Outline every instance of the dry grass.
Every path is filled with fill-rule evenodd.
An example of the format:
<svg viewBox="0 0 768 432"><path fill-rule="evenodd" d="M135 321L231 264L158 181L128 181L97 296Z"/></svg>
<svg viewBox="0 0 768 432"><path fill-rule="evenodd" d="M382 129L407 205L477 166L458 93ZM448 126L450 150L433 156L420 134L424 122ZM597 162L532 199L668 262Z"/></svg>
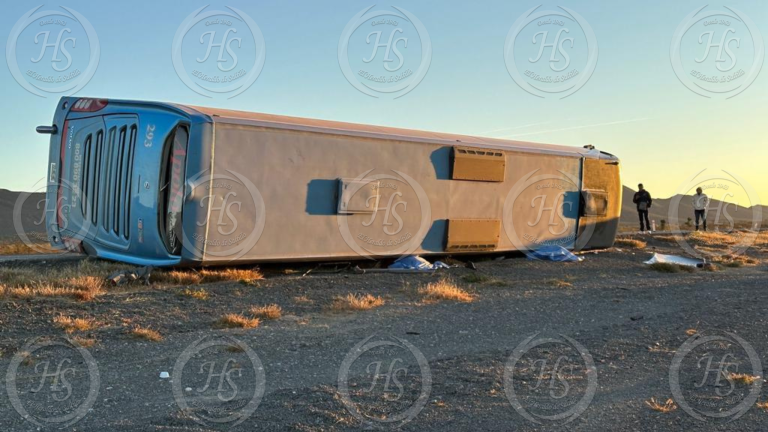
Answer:
<svg viewBox="0 0 768 432"><path fill-rule="evenodd" d="M293 298L294 302L298 303L299 304L314 304L314 301L309 298L306 296L297 296Z"/></svg>
<svg viewBox="0 0 768 432"><path fill-rule="evenodd" d="M152 273L150 279L153 283L157 283L171 285L195 285L200 283L203 281L203 277L198 273L192 270L173 270L171 271L156 271Z"/></svg>
<svg viewBox="0 0 768 432"><path fill-rule="evenodd" d="M4 267L0 268L0 278L4 285L3 294L21 298L48 297L68 297L83 301L90 301L107 291L106 278L116 270L125 269L127 266L102 261L84 260L75 265L65 265L52 267L48 269Z"/></svg>
<svg viewBox="0 0 768 432"><path fill-rule="evenodd" d="M110 289L114 289L107 280L108 276L117 271L136 270L134 266L97 260L86 259L74 265L63 265L46 268L10 267L0 267L0 296L10 296L24 299L43 297L67 297L82 301L91 301L104 294ZM263 275L256 269L208 269L199 271L191 270L154 271L150 280L163 287L183 285L195 285L208 282L231 281L244 281L249 282L262 279ZM204 300L205 294L197 291L185 295Z"/></svg>
<svg viewBox="0 0 768 432"><path fill-rule="evenodd" d="M557 288L572 288L573 284L570 282L563 280L556 279L552 279L548 281L549 284Z"/></svg>
<svg viewBox="0 0 768 432"><path fill-rule="evenodd" d="M51 247L49 243L45 242L34 242L31 247L18 239L17 241L0 243L0 255L26 255L44 253L46 254L51 253L59 253L63 251Z"/></svg>
<svg viewBox="0 0 768 432"><path fill-rule="evenodd" d="M20 351L15 354L22 358L21 364L25 366L30 366L34 364L34 359L31 353L27 351Z"/></svg>
<svg viewBox="0 0 768 432"><path fill-rule="evenodd" d="M658 235L653 237L655 238L653 239L670 243L675 243L684 241L684 240L683 236L679 235Z"/></svg>
<svg viewBox="0 0 768 432"><path fill-rule="evenodd" d="M733 268L737 268L745 266L753 266L759 264L759 261L746 255L741 255L725 254L714 259L719 265L726 267Z"/></svg>
<svg viewBox="0 0 768 432"><path fill-rule="evenodd" d="M687 240L695 243L714 246L729 245L733 245L738 243L745 238L749 234L743 235L737 235L714 231L695 231L687 235Z"/></svg>
<svg viewBox="0 0 768 432"><path fill-rule="evenodd" d="M448 279L441 279L441 280L427 284L426 286L419 289L419 293L423 296L425 301L435 301L446 300L464 302L471 302L474 300L472 296Z"/></svg>
<svg viewBox="0 0 768 432"><path fill-rule="evenodd" d="M181 295L193 298L197 300L205 301L209 299L209 295L208 291L202 288L196 289L187 288L182 291Z"/></svg>
<svg viewBox="0 0 768 432"><path fill-rule="evenodd" d="M629 238L617 238L614 243L614 246L620 246L638 249L642 249L646 247L647 243L643 241L635 239Z"/></svg>
<svg viewBox="0 0 768 432"><path fill-rule="evenodd" d="M96 339L92 338L86 338L78 336L74 336L71 340L73 343L81 347L85 348L89 348L95 345L97 341Z"/></svg>
<svg viewBox="0 0 768 432"><path fill-rule="evenodd" d="M255 307L251 308L251 312L255 317L263 319L274 320L279 319L282 315L282 311L281 307L275 304L259 307Z"/></svg>
<svg viewBox="0 0 768 432"><path fill-rule="evenodd" d="M92 318L74 318L63 315L54 316L53 322L56 326L63 329L66 333L70 334L76 331L85 332L93 329L99 324Z"/></svg>
<svg viewBox="0 0 768 432"><path fill-rule="evenodd" d="M220 318L217 322L217 324L223 327L230 328L254 328L259 326L260 322L259 318L248 318L240 314L226 314Z"/></svg>
<svg viewBox="0 0 768 432"><path fill-rule="evenodd" d="M158 332L152 329L138 326L134 326L130 331L130 335L134 337L139 339L143 339L155 342L163 341L163 336Z"/></svg>
<svg viewBox="0 0 768 432"><path fill-rule="evenodd" d="M663 413L668 413L673 411L677 409L677 405L675 403L672 399L668 399L663 404L656 401L655 398L651 398L649 401L645 401L645 404L655 411Z"/></svg>
<svg viewBox="0 0 768 432"><path fill-rule="evenodd" d="M757 407L762 409L768 411L768 401L763 401L765 402L757 402L756 405Z"/></svg>
<svg viewBox="0 0 768 432"><path fill-rule="evenodd" d="M768 246L768 231L762 231L756 236L754 245L757 246Z"/></svg>
<svg viewBox="0 0 768 432"><path fill-rule="evenodd" d="M207 283L227 281L240 282L251 282L257 280L263 279L262 273L257 269L240 269L225 268L221 269L205 269L198 271L191 269L186 270L156 271L151 276L151 281L167 285L195 285L203 283Z"/></svg>
<svg viewBox="0 0 768 432"><path fill-rule="evenodd" d="M262 273L257 269L229 269L215 269L211 270L205 269L200 272L203 278L204 282L235 281L252 282L250 281L260 280L264 278Z"/></svg>
<svg viewBox="0 0 768 432"><path fill-rule="evenodd" d="M762 377L747 374L733 373L729 373L727 377L729 379L745 385L751 385Z"/></svg>
<svg viewBox="0 0 768 432"><path fill-rule="evenodd" d="M369 310L381 306L385 303L383 299L377 296L375 297L369 294L362 295L350 294L344 297L339 297L335 298L331 307L335 311L358 311Z"/></svg>

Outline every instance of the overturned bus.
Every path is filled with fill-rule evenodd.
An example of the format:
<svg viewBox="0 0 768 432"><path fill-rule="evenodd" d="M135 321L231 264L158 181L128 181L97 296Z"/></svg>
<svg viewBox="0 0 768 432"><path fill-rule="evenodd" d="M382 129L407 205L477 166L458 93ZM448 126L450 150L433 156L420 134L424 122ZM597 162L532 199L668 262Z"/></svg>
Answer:
<svg viewBox="0 0 768 432"><path fill-rule="evenodd" d="M611 247L617 233L622 191L618 158L589 146L580 148L327 121L153 102L64 97L59 101L52 125L38 127L38 133L51 133L46 208L47 233L53 246L77 249L94 256L141 265L165 266L393 257L409 254L465 254L532 250L551 243L572 250Z"/></svg>

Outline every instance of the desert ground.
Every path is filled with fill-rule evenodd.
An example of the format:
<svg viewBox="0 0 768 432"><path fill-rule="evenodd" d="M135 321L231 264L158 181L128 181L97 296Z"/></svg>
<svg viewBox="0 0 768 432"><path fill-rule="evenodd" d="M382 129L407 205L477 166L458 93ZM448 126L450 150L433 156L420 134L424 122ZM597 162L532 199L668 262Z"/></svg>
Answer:
<svg viewBox="0 0 768 432"><path fill-rule="evenodd" d="M706 349L732 352L730 367L710 375L699 385L703 363L683 360L679 383L686 405L707 413L727 412L745 399L750 404L735 417L691 416L670 389L670 366L684 342L721 334L736 334L753 348L762 365L768 358L768 336L764 306L768 297L768 235L762 233L744 255L727 255L735 240L731 235L685 234L680 237L699 250L722 254L704 269L645 265L652 252L684 254L674 235L622 237L612 249L584 254L582 262L560 263L529 260L522 256L482 256L444 260L455 267L422 275L350 270L357 265L372 270L374 262L323 265L309 264L199 270L153 271L149 279L112 287L105 277L130 266L80 258L0 262L0 369L6 378L6 391L0 392L0 430L152 431L273 430L322 431L371 429L432 430L762 430L768 417L762 370L755 371L745 351L726 342ZM55 350L29 348L28 341L40 337L43 342L63 340L87 350L98 370L97 384L85 358L69 354L72 373L57 384L69 396L51 399L43 390L54 387ZM528 337L562 337L576 341L590 355L593 368L575 347L556 344L536 346L509 362ZM88 408L74 424L52 422L56 415L70 413L83 404ZM560 361L569 361L569 368L551 372L535 366ZM550 419L552 414L583 405L573 418ZM228 413L255 407L243 419L227 420ZM226 362L239 373L224 376L218 368ZM38 423L23 419L13 400ZM365 342L393 340L368 350ZM197 344L209 338L216 342L202 350ZM57 407L61 398L72 406Z"/></svg>

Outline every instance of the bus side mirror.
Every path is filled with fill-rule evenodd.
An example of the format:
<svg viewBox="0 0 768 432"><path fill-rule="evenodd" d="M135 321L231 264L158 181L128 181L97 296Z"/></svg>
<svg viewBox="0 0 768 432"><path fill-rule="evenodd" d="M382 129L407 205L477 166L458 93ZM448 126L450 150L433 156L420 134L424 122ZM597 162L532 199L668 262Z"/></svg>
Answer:
<svg viewBox="0 0 768 432"><path fill-rule="evenodd" d="M56 125L51 125L53 126L37 126L36 129L37 133L44 134L55 134L59 131Z"/></svg>

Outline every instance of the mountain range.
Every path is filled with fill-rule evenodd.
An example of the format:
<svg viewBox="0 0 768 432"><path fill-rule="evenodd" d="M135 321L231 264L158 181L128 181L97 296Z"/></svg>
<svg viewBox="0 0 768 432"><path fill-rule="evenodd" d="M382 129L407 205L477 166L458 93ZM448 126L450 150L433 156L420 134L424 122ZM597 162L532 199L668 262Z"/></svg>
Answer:
<svg viewBox="0 0 768 432"><path fill-rule="evenodd" d="M652 192L652 206L649 211L649 219L655 220L659 229L661 220L665 220L669 224L671 220L669 212L670 206L677 206L677 211L672 214L684 223L689 218L694 219L694 210L691 195L677 195L667 198L654 198ZM734 221L744 225L753 221L754 211L759 209L762 214L762 222L768 221L768 206L762 205L748 208L731 203L722 202L712 198L709 205L708 222L714 225L718 209L721 209L718 222L722 224L728 224L726 215L730 216ZM636 206L632 201L636 191L623 185L621 223L638 223Z"/></svg>

